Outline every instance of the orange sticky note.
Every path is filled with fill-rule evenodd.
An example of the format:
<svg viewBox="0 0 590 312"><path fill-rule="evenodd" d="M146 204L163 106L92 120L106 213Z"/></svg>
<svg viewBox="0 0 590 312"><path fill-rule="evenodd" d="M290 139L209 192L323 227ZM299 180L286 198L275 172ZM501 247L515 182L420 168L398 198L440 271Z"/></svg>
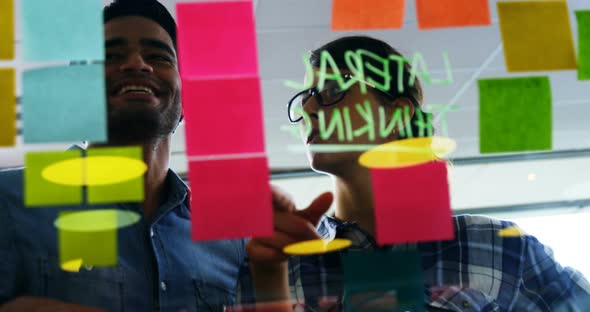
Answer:
<svg viewBox="0 0 590 312"><path fill-rule="evenodd" d="M16 137L16 108L15 85L15 73L14 69L0 69L0 147L7 147L15 145Z"/></svg>
<svg viewBox="0 0 590 312"><path fill-rule="evenodd" d="M509 72L559 70L573 70L577 68L573 39L567 2L563 0L539 0L533 1L498 2L497 6L504 51L506 66Z"/></svg>
<svg viewBox="0 0 590 312"><path fill-rule="evenodd" d="M334 31L353 30L388 29L398 29L402 28L405 9L405 0L333 0L332 23L331 29Z"/></svg>
<svg viewBox="0 0 590 312"><path fill-rule="evenodd" d="M488 0L417 0L416 4L418 23L419 29L429 29L455 27L491 25L491 19Z"/></svg>
<svg viewBox="0 0 590 312"><path fill-rule="evenodd" d="M10 60L14 58L14 5L13 0L2 0L0 3L0 60L5 59Z"/></svg>

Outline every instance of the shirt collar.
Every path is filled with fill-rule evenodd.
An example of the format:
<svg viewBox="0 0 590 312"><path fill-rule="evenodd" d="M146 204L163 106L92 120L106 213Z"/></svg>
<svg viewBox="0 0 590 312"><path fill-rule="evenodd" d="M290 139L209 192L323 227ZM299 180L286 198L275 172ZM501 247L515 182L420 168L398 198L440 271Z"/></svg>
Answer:
<svg viewBox="0 0 590 312"><path fill-rule="evenodd" d="M336 238L337 234L338 228L343 223L338 220L330 216L324 215L320 220L316 228L320 236L324 239L328 240L332 240Z"/></svg>
<svg viewBox="0 0 590 312"><path fill-rule="evenodd" d="M373 246L376 245L373 236L364 230L355 222L342 221L333 217L324 215L316 228L320 236L325 239L330 240L337 238L343 238L350 239L354 245L362 245L364 249L369 245Z"/></svg>
<svg viewBox="0 0 590 312"><path fill-rule="evenodd" d="M186 184L175 172L170 169L168 170L165 182L166 186L165 190L167 198L165 202L159 208L153 222L156 222L158 219L171 210L177 208L179 209L178 213L183 217L189 219L190 217L190 190Z"/></svg>

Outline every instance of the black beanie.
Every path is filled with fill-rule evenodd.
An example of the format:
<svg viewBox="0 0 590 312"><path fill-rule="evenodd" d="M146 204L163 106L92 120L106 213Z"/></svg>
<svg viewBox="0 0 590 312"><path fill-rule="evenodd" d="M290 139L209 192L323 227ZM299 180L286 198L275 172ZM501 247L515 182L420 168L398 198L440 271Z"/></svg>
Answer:
<svg viewBox="0 0 590 312"><path fill-rule="evenodd" d="M104 24L115 18L125 16L138 16L147 18L157 23L168 33L171 38L175 48L176 48L176 25L174 19L168 11L162 4L155 0L116 0L105 7L103 12Z"/></svg>

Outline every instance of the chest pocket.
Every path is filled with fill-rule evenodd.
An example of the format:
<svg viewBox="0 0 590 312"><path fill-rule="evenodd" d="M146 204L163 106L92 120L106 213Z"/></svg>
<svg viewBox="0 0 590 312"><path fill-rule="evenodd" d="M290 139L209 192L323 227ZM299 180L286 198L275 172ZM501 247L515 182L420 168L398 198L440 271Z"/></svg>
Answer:
<svg viewBox="0 0 590 312"><path fill-rule="evenodd" d="M111 311L125 311L124 302L124 290L123 286L124 276L122 268L118 267L101 268L95 267L88 267L82 266L79 272L68 272L61 269L56 258L40 258L40 266L41 283L39 292L41 296L45 296L71 303L94 307L99 307Z"/></svg>
<svg viewBox="0 0 590 312"><path fill-rule="evenodd" d="M428 311L445 311L468 312L485 312L500 311L500 308L494 299L475 289L467 288L462 288L455 286L448 286L446 287L437 287L435 290L431 288L431 300L426 309Z"/></svg>
<svg viewBox="0 0 590 312"><path fill-rule="evenodd" d="M235 293L229 291L223 288L209 283L205 283L200 281L194 280L193 283L195 288L197 307L197 311L218 312L225 311L226 307L235 305Z"/></svg>

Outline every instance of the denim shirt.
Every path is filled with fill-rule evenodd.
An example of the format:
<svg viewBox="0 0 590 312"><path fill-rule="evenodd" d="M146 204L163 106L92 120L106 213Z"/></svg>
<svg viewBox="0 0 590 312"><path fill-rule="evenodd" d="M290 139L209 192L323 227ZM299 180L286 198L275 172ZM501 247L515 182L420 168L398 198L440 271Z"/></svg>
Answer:
<svg viewBox="0 0 590 312"><path fill-rule="evenodd" d="M139 222L118 231L118 264L114 267L94 267L82 266L79 272L68 272L60 269L57 233L53 223L60 211L84 209L79 206L59 207L23 207L23 169L0 170L0 305L17 297L25 295L46 297L77 304L98 307L110 311L223 311L224 306L234 304L238 271L243 262L245 244L244 240L231 240L200 242L192 242L190 233L191 225L188 204L188 188L176 174L170 170L166 178L167 199L151 220L144 218L139 204L124 203L112 205L90 206L90 208L114 208L138 212L142 217Z"/></svg>

